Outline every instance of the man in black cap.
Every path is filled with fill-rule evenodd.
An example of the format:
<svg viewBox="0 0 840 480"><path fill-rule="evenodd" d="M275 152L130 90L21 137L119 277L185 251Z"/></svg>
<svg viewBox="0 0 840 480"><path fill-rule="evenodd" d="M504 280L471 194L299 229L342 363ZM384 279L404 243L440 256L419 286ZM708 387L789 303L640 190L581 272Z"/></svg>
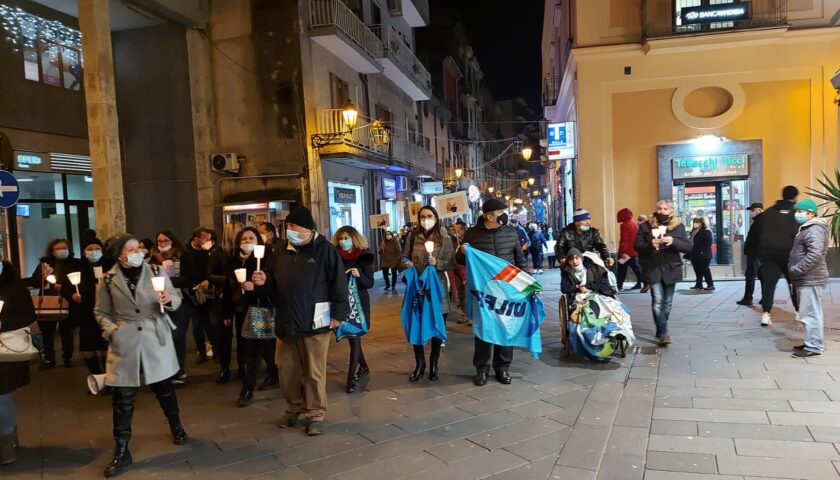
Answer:
<svg viewBox="0 0 840 480"><path fill-rule="evenodd" d="M347 318L350 312L348 283L343 262L336 248L323 236L318 233L311 213L306 207L294 207L286 218L286 241L280 243L270 258L264 272L254 272L252 279L258 295L270 297L276 310L276 333L279 340L277 361L282 392L287 404L285 413L280 422L281 429L295 426L301 414L307 419L306 430L307 435L321 435L327 405L326 382L327 357L331 331Z"/></svg>
<svg viewBox="0 0 840 480"><path fill-rule="evenodd" d="M518 234L514 228L507 224L507 204L497 199L491 198L482 205L482 213L475 225L466 232L463 239L463 243L468 243L470 247L495 256L524 270L527 268L527 261L520 245ZM492 365L494 369L496 379L503 384L511 384L509 369L513 355L513 347L494 345L475 337L475 350L473 362L477 372L473 382L479 386L485 385L487 381L491 362L491 349L492 351ZM465 264L464 247L463 245L456 256L456 261L461 264Z"/></svg>
<svg viewBox="0 0 840 480"><path fill-rule="evenodd" d="M745 286L745 292L743 298L736 302L738 305L751 306L753 302L753 296L755 284L755 280L758 272L758 264L757 251L758 237L756 229L750 227L744 246L744 253L746 257ZM752 203L749 208L751 222L754 222L756 217L764 211L763 203Z"/></svg>

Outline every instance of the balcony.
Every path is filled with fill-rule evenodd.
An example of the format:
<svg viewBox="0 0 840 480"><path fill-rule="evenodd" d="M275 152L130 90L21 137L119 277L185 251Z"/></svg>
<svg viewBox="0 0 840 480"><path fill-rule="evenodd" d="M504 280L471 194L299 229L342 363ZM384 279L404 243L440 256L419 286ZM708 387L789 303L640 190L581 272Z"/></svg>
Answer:
<svg viewBox="0 0 840 480"><path fill-rule="evenodd" d="M405 43L394 28L387 26L374 26L373 31L382 39L385 54L379 59L384 69L384 75L396 84L415 101L429 100L431 96L431 76L429 72L415 55L410 46Z"/></svg>
<svg viewBox="0 0 840 480"><path fill-rule="evenodd" d="M310 0L310 33L312 40L322 46L359 73L381 73L384 69L378 60L384 56L384 48L379 38L340 0Z"/></svg>
<svg viewBox="0 0 840 480"><path fill-rule="evenodd" d="M428 0L388 0L388 8L392 16L403 16L407 24L412 27L421 27L430 25L429 6Z"/></svg>
<svg viewBox="0 0 840 480"><path fill-rule="evenodd" d="M556 105L558 98L562 80L562 77L549 74L544 77L542 92L542 103L543 107L550 107Z"/></svg>
<svg viewBox="0 0 840 480"><path fill-rule="evenodd" d="M735 20L682 25L674 12L674 0L642 0L642 10L643 36L645 40L668 37L690 35L704 35L729 32L748 29L780 27L787 25L787 0L754 0L747 2L721 3L709 6L710 8L745 7L752 12L749 17Z"/></svg>

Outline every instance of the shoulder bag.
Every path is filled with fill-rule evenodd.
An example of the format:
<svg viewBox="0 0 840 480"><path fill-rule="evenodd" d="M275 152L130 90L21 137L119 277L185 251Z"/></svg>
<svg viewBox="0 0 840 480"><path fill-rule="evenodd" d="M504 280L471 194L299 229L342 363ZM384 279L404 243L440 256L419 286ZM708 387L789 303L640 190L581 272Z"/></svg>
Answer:
<svg viewBox="0 0 840 480"><path fill-rule="evenodd" d="M23 362L28 361L37 357L39 352L32 343L32 338L29 326L21 329L0 333L0 363L13 362Z"/></svg>
<svg viewBox="0 0 840 480"><path fill-rule="evenodd" d="M69 303L67 299L59 295L45 295L46 278L42 278L41 285L38 295L32 296L32 301L35 308L36 318L40 321L59 321L65 319L69 314Z"/></svg>
<svg viewBox="0 0 840 480"><path fill-rule="evenodd" d="M265 300L270 305L267 307L261 306L261 301L259 298L256 304L248 307L242 328L242 337L247 339L262 340L273 340L276 338L275 325L275 309L269 300Z"/></svg>

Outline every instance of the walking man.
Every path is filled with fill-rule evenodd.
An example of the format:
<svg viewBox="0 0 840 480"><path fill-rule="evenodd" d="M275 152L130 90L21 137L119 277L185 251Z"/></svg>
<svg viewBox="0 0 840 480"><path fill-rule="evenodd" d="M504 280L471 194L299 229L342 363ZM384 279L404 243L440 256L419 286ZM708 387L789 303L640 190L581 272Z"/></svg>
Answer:
<svg viewBox="0 0 840 480"><path fill-rule="evenodd" d="M482 213L475 225L466 232L462 242L473 248L497 257L523 270L527 269L527 261L520 245L519 237L515 228L507 224L507 205L498 199L491 198L482 205ZM509 374L509 369L513 355L513 347L490 344L475 336L475 349L473 362L477 371L474 381L475 385L482 386L487 383L491 361L492 350L492 363L497 381L503 384L510 384L512 380ZM465 261L464 250L466 246L461 246L456 257L456 262L463 265Z"/></svg>
<svg viewBox="0 0 840 480"><path fill-rule="evenodd" d="M315 231L316 226L310 211L304 207L294 207L286 218L286 242L281 242L270 258L264 272L254 272L252 280L260 296L265 295L271 298L276 309L276 332L279 340L277 362L282 392L286 402L286 411L280 422L281 429L296 425L301 414L306 418L306 433L311 436L323 433L322 423L325 417L327 403L326 382L327 355L330 342L330 330L334 329L350 314L348 285L343 262L336 248L324 237Z"/></svg>
<svg viewBox="0 0 840 480"><path fill-rule="evenodd" d="M799 302L800 321L805 325L804 343L794 347L793 358L805 358L821 355L824 350L824 319L821 301L821 297L829 278L828 268L825 260L829 243L829 228L826 219L818 217L818 207L813 199L805 199L796 203L794 216L797 224L801 225L794 241L788 266L790 277L796 289Z"/></svg>
<svg viewBox="0 0 840 480"><path fill-rule="evenodd" d="M758 245L756 250L761 267L759 272L762 290L762 313L761 326L768 326L772 324L771 313L774 300L775 288L781 276L784 276L790 287L791 283L788 268L791 250L798 228L794 215L794 205L799 192L795 186L785 186L782 193L783 198L755 218L752 228L756 230ZM791 289L791 299L796 311L799 310L795 290Z"/></svg>
<svg viewBox="0 0 840 480"><path fill-rule="evenodd" d="M759 264L756 256L758 239L757 230L750 227L744 246L744 252L746 256L745 287L745 292L743 298L737 302L738 305L751 306L753 302L753 296ZM750 213L751 220L754 224L756 217L764 211L762 203L752 203L748 209Z"/></svg>

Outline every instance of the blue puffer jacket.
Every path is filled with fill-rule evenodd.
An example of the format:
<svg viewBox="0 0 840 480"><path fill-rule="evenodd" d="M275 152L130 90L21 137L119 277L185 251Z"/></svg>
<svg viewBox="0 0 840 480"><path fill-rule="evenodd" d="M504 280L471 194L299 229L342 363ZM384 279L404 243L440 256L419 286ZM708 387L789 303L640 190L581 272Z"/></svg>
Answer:
<svg viewBox="0 0 840 480"><path fill-rule="evenodd" d="M823 218L815 217L801 226L797 235L794 240L789 262L789 272L792 281L796 287L815 286L822 286L828 283L829 275L827 265L825 260L829 244L829 230L827 220Z"/></svg>

